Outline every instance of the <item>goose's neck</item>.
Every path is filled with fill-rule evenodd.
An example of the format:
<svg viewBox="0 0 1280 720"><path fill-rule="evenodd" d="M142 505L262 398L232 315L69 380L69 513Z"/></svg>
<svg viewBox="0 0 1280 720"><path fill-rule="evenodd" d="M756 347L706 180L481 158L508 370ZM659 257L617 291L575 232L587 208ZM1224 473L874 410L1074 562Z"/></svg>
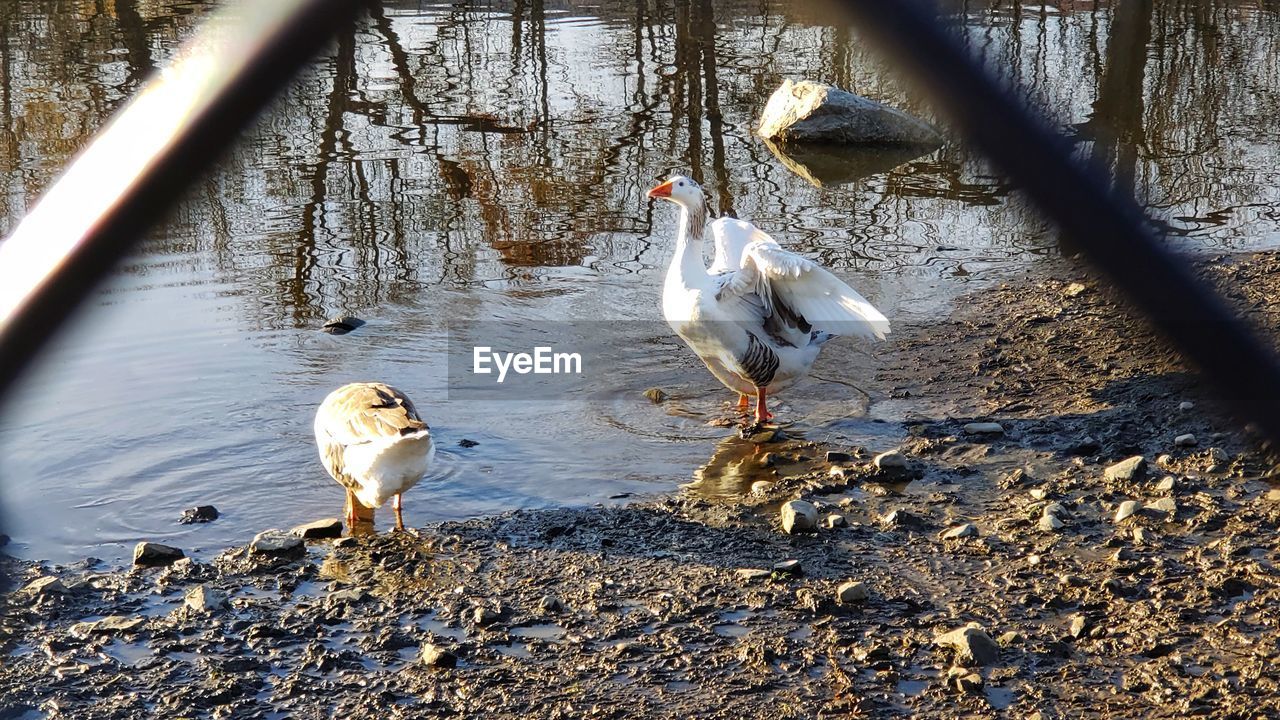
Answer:
<svg viewBox="0 0 1280 720"><path fill-rule="evenodd" d="M699 204L693 207L682 207L679 223L675 259L672 266L673 271L678 268L683 277L690 278L707 275L703 257L703 238L707 217L705 205Z"/></svg>

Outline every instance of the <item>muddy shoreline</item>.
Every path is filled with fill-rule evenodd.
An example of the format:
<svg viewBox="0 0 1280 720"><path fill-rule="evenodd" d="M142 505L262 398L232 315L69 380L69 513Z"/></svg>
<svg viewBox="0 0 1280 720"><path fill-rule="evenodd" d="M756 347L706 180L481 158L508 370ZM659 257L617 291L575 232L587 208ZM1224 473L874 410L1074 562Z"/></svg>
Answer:
<svg viewBox="0 0 1280 720"><path fill-rule="evenodd" d="M895 328L874 387L881 405L905 417L904 468L877 468L873 456L895 448L839 448L785 440L760 443L757 461L776 468L777 481L730 504L683 493L626 506L525 511L368 538L309 541L305 549L272 554L232 547L207 563L187 559L160 569L101 570L91 561L55 568L5 557L5 570L16 588L0 599L0 717L279 717L380 716L808 718L869 716L1164 717L1195 715L1248 718L1280 715L1274 675L1280 607L1275 563L1280 500L1266 476L1271 466L1244 430L1216 407L1198 379L1085 272L1061 261L1044 274L967 297L950 318L925 326ZM1280 262L1265 254L1199 259L1199 270L1261 327L1275 327L1280 308ZM793 498L813 503L819 513L816 533L784 534L774 507ZM828 463L829 449L852 457Z"/></svg>

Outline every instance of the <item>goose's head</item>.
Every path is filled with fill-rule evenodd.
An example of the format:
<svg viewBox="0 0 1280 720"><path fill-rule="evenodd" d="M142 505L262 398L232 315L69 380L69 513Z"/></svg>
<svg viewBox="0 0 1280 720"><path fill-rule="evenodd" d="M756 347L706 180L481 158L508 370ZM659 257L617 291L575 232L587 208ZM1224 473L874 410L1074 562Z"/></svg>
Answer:
<svg viewBox="0 0 1280 720"><path fill-rule="evenodd" d="M681 175L676 175L648 191L647 197L663 199L676 203L689 210L702 207L706 204L701 186L691 178Z"/></svg>

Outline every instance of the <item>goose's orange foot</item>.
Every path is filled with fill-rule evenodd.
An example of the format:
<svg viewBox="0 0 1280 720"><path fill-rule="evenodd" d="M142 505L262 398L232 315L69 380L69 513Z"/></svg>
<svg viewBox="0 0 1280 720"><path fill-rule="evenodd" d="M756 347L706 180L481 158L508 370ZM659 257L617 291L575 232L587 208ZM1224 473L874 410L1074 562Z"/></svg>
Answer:
<svg viewBox="0 0 1280 720"><path fill-rule="evenodd" d="M744 394L739 394L737 405L737 409L741 411L745 411L749 409L750 401L749 396Z"/></svg>

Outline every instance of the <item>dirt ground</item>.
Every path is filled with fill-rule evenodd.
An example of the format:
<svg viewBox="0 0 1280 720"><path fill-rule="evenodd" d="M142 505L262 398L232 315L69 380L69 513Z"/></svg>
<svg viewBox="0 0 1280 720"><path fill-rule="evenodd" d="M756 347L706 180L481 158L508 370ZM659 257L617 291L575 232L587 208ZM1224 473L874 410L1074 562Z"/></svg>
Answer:
<svg viewBox="0 0 1280 720"><path fill-rule="evenodd" d="M876 399L909 415L899 458L871 458L891 448L833 448L796 440L760 438L753 461L774 468L775 481L730 503L683 492L622 507L528 511L374 537L311 541L305 549L272 554L234 547L208 563L185 560L160 569L100 570L91 562L55 568L5 559L14 587L52 577L0 600L0 718L261 717L715 718L956 717L1280 717L1275 666L1280 657L1280 587L1275 569L1280 493L1265 479L1271 467L1241 426L1216 407L1200 381L1085 273L1062 262L1051 274L971 295L951 318L931 325L899 328L884 349ZM1280 309L1280 260L1260 254L1202 260L1200 272L1261 326L1274 329ZM776 507L794 498L809 501L818 512L817 532L785 534ZM210 591L189 603L183 597L198 586Z"/></svg>

